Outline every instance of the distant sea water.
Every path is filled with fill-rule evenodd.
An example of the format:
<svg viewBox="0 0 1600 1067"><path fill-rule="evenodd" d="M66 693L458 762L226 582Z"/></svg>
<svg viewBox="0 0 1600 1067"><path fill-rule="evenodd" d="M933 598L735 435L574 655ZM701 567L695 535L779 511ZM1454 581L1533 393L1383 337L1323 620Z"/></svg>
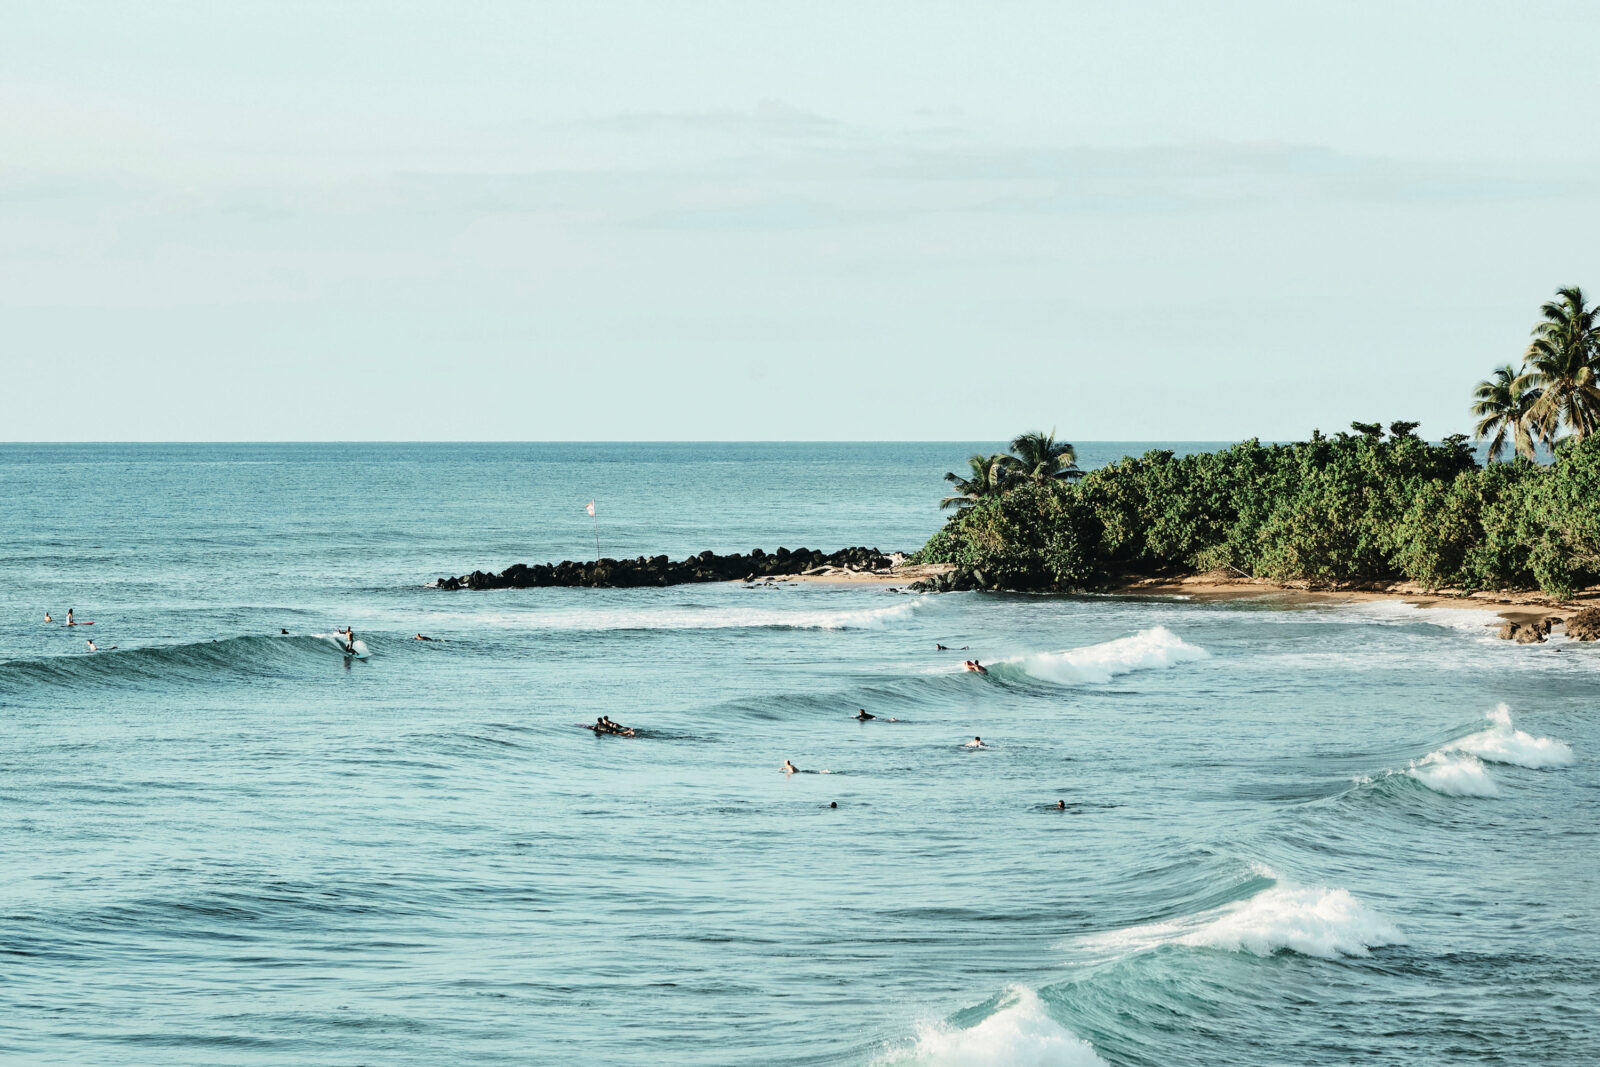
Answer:
<svg viewBox="0 0 1600 1067"><path fill-rule="evenodd" d="M989 594L912 595L883 588L683 586L664 589L443 592L425 586L438 576L564 558L606 556L857 545L913 550L939 527L942 474L998 444L0 445L0 1061L86 1063L1103 1064L1107 1065L1600 1062L1599 646L1498 642L1488 611ZM1213 444L1079 444L1085 467L1153 447L1212 448ZM603 713L642 732L637 739L598 737L575 727ZM373 654L348 663L327 634L350 624ZM969 655L991 665L983 678L960 670ZM60 626L69 606L90 629Z"/></svg>

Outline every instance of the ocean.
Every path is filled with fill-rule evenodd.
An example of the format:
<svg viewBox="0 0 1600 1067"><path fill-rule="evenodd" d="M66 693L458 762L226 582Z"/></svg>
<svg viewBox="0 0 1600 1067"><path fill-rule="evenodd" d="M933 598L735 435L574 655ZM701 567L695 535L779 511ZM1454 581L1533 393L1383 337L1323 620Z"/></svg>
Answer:
<svg viewBox="0 0 1600 1067"><path fill-rule="evenodd" d="M941 523L942 474L997 444L629 444L0 445L0 1058L7 1062L423 1064L1591 1064L1600 1060L1600 718L1595 697L1600 646L1499 642L1490 612L1412 607L962 593L927 597L881 587L700 585L661 589L437 591L432 579L529 561L640 554L919 546ZM1085 467L1158 445L1081 444ZM577 727L605 713L641 735L603 738ZM371 655L349 662L329 634L351 625Z"/></svg>

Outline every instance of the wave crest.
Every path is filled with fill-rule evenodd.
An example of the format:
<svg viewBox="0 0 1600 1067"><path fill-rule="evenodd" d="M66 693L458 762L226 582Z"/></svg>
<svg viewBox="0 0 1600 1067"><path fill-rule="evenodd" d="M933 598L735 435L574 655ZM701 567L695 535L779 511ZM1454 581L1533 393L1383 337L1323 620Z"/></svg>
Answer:
<svg viewBox="0 0 1600 1067"><path fill-rule="evenodd" d="M961 1067L1108 1067L1090 1044L1050 1017L1040 996L1026 987L1014 986L1007 989L997 1011L969 1028L958 1028L942 1022L920 1026L914 1043L892 1051L873 1061L875 1067L918 1065Z"/></svg>
<svg viewBox="0 0 1600 1067"><path fill-rule="evenodd" d="M1549 738L1535 737L1513 727L1509 706L1502 702L1487 716L1494 724L1491 728L1472 734L1453 743L1449 748L1470 754L1482 760L1532 769L1546 769L1569 766L1575 762L1574 750L1567 743Z"/></svg>
<svg viewBox="0 0 1600 1067"><path fill-rule="evenodd" d="M1444 750L1429 754L1420 760L1413 760L1405 773L1434 791L1445 795L1489 797L1499 795L1498 787L1481 760L1470 753Z"/></svg>
<svg viewBox="0 0 1600 1067"><path fill-rule="evenodd" d="M1002 660L999 664L1015 664L1032 677L1058 684L1104 684L1123 674L1145 669L1170 667L1177 664L1210 658L1206 650L1187 643L1164 626L1156 626L1126 637L1066 651L1039 653Z"/></svg>
<svg viewBox="0 0 1600 1067"><path fill-rule="evenodd" d="M1328 959L1366 956L1375 948L1405 943L1404 935L1394 923L1343 888L1305 887L1277 880L1270 870L1258 868L1260 876L1275 880L1272 885L1244 899L1177 920L1126 929L1088 939L1091 946L1121 952L1140 951L1162 945L1213 948L1267 957L1283 950Z"/></svg>

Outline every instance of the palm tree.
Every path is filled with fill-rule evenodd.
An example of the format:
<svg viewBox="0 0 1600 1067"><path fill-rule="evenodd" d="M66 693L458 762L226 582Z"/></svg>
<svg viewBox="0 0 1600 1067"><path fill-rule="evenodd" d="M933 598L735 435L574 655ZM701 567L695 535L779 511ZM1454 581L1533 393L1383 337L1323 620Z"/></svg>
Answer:
<svg viewBox="0 0 1600 1067"><path fill-rule="evenodd" d="M999 454L990 455L974 454L969 459L970 477L964 478L954 472L947 473L944 478L955 486L956 494L941 500L941 508L957 507L964 508L987 498L1002 495L1005 489L1005 468L1003 461L1006 457Z"/></svg>
<svg viewBox="0 0 1600 1067"><path fill-rule="evenodd" d="M1533 421L1529 411L1539 399L1539 390L1531 385L1529 377L1508 364L1495 370L1493 378L1479 383L1474 394L1476 401L1470 412L1480 419L1475 428L1475 439L1489 438L1488 457L1498 461L1510 435L1515 453L1530 459L1534 459Z"/></svg>
<svg viewBox="0 0 1600 1067"><path fill-rule="evenodd" d="M1063 480L1074 480L1081 477L1083 472L1075 465L1075 448L1069 443L1056 441L1053 429L1050 433L1038 432L1025 433L1013 439L1010 445L1012 455L1001 457L1007 469L1008 480L1044 485Z"/></svg>
<svg viewBox="0 0 1600 1067"><path fill-rule="evenodd" d="M1586 307L1582 290L1576 286L1558 290L1559 300L1546 303L1540 310L1546 320L1534 328L1533 339L1524 358L1529 382L1540 389L1540 395L1530 409L1536 432L1548 443L1553 441L1563 420L1572 435L1580 440L1600 427L1600 307Z"/></svg>

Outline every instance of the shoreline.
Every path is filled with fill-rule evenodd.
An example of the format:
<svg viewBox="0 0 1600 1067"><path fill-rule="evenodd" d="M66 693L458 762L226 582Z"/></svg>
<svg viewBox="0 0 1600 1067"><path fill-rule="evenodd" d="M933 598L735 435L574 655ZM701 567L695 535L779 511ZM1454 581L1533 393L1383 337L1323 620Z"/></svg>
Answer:
<svg viewBox="0 0 1600 1067"><path fill-rule="evenodd" d="M1537 591L1484 591L1467 594L1449 590L1430 590L1411 582L1397 582L1370 588L1340 590L1312 589L1255 578L1240 578L1214 572L1167 579L1136 579L1116 585L1107 592L1120 595L1178 595L1200 600L1221 600L1274 597L1288 604L1363 603L1397 601L1421 608L1493 611L1505 622L1524 624L1543 619L1563 620L1586 608L1600 606L1600 590L1587 590L1566 601L1557 601Z"/></svg>
<svg viewBox="0 0 1600 1067"><path fill-rule="evenodd" d="M1428 590L1414 583L1400 582L1369 588L1337 590L1308 588L1255 578L1242 578L1215 572L1171 578L1128 579L1103 590L1104 594L1122 596L1181 596L1196 600L1274 599L1286 606L1338 603L1361 603L1397 601L1421 608L1494 611L1503 621L1522 624L1544 619L1565 619L1586 608L1600 607L1600 588L1582 591L1568 601L1556 601L1537 591L1509 591L1462 593L1449 590ZM954 570L951 564L923 564L897 567L889 571L844 571L776 577L772 581L817 584L902 586Z"/></svg>

